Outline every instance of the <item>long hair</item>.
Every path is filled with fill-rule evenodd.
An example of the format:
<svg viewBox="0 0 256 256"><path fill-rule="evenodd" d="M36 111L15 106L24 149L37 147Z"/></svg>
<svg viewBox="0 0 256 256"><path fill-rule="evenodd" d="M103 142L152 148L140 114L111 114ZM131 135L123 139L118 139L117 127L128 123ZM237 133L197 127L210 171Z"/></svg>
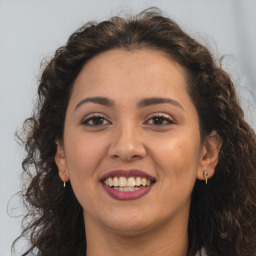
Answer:
<svg viewBox="0 0 256 256"><path fill-rule="evenodd" d="M185 70L188 92L198 112L202 140L215 129L223 141L219 161L215 170L215 174L207 186L197 179L193 192L189 218L188 232L189 240L188 256L194 255L203 247L208 256L253 256L256 250L256 135L250 126L245 122L243 112L239 105L233 84L230 78L213 57L208 49L192 38L179 27L175 22L161 14L159 10L149 9L134 17L126 18L115 17L99 23L93 22L86 24L71 35L66 45L58 49L53 57L45 66L38 89L38 99L34 108L33 115L24 122L23 131L18 135L25 147L26 157L22 163L24 179L22 195L27 212L23 222L23 231L19 238L25 237L29 239L29 249L21 255L55 256L82 255L82 251L86 251L86 242L83 211L74 194L70 184L64 189L58 174L58 170L54 159L57 147L55 141L63 139L64 122L66 110L72 90L73 82L87 61L102 52L117 48L129 50L148 48L165 53L182 66Z"/></svg>

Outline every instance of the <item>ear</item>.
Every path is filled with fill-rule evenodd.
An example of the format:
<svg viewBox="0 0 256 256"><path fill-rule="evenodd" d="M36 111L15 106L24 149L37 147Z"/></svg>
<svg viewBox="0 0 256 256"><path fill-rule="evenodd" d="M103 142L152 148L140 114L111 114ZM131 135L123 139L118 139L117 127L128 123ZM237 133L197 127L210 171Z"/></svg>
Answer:
<svg viewBox="0 0 256 256"><path fill-rule="evenodd" d="M214 174L216 165L217 165L219 157L219 152L222 145L222 139L218 134L216 131L212 131L210 135L206 137L202 147L199 163L197 175L197 179L204 180L203 172L206 170L208 174L207 178L211 178Z"/></svg>
<svg viewBox="0 0 256 256"><path fill-rule="evenodd" d="M64 182L65 181L66 183L69 179L69 175L68 171L66 167L66 161L64 148L61 142L60 141L56 141L57 146L57 150L55 156L55 162L58 168L58 171L60 179Z"/></svg>

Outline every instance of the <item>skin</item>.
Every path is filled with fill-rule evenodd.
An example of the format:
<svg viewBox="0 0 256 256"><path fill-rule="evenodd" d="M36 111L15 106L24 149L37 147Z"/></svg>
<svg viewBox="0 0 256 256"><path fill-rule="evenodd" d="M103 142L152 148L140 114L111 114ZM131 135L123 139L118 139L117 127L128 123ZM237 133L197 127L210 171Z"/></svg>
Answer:
<svg viewBox="0 0 256 256"><path fill-rule="evenodd" d="M188 245L187 228L192 190L196 179L204 180L203 171L207 170L210 179L218 160L218 154L221 142L215 131L202 142L200 136L198 115L196 109L187 92L184 71L181 66L161 52L147 49L129 51L118 49L114 49L103 53L95 57L86 64L76 79L66 114L63 143L58 142L58 148L55 159L59 170L59 175L62 181L70 181L77 198L83 208L86 229L87 247L87 255L99 256L132 255L186 255ZM105 192L100 181L102 175L114 169L140 169L154 177L157 181L150 192L139 199L124 201L114 199ZM143 99L152 97L172 99L172 102L142 106L137 106ZM94 102L83 101L89 97L105 97L116 103L112 106L107 106ZM94 112L94 121L90 119Z"/></svg>

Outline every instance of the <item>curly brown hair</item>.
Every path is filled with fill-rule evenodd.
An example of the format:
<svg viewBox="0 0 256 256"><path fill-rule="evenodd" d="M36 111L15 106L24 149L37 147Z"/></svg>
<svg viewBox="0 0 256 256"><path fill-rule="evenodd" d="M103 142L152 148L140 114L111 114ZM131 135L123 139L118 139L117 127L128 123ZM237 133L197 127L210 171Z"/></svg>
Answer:
<svg viewBox="0 0 256 256"><path fill-rule="evenodd" d="M26 157L22 163L24 178L24 185L22 194L27 213L23 221L23 231L19 238L25 237L30 240L29 249L21 255L56 256L84 255L86 250L86 240L83 215L83 211L74 194L70 184L64 189L58 174L58 170L54 159L57 147L56 141L62 141L66 109L71 95L74 81L87 61L102 52L117 48L128 50L147 48L161 51L167 54L184 68L186 75L188 92L199 114L201 138L206 138L214 129L221 136L223 143L220 153L220 158L213 177L207 186L201 181L197 180L193 191L188 228L189 246L187 255L192 256L203 247L209 256L250 256L255 255L256 247L256 134L246 122L235 91L234 86L229 76L216 61L208 49L185 33L175 22L161 14L158 9L147 9L135 17L125 18L115 17L99 23L93 22L87 23L71 35L66 45L58 49L53 57L47 64L42 74L38 90L38 98L32 116L25 121L23 131L19 136L25 145Z"/></svg>

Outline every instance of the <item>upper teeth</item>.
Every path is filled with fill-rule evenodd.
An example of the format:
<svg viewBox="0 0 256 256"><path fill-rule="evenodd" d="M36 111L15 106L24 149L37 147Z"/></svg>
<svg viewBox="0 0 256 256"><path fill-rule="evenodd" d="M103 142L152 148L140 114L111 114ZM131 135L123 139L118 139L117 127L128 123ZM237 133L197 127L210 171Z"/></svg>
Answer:
<svg viewBox="0 0 256 256"><path fill-rule="evenodd" d="M130 178L122 177L118 177L114 176L116 177L110 177L105 180L104 181L105 184L111 187L113 186L116 187L127 187L144 186L148 186L151 184L151 180L144 177L128 177Z"/></svg>

